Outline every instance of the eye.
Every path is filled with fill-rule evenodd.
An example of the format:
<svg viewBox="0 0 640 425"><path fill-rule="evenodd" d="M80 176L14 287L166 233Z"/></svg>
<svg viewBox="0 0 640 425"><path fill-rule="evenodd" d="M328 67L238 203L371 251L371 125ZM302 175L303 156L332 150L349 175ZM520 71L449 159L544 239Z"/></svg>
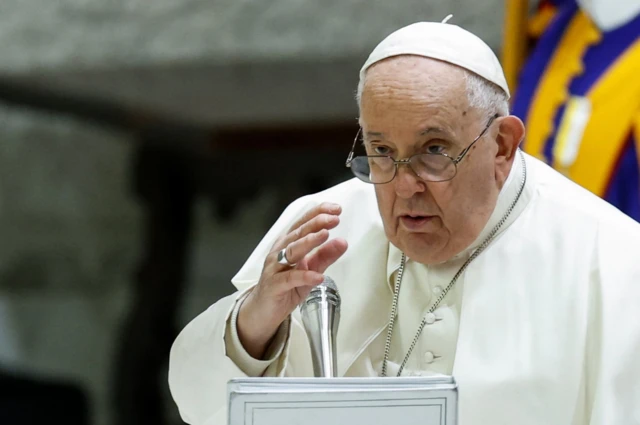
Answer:
<svg viewBox="0 0 640 425"><path fill-rule="evenodd" d="M392 150L388 147L383 145L372 145L368 147L369 155L386 155L390 156L392 154Z"/></svg>
<svg viewBox="0 0 640 425"><path fill-rule="evenodd" d="M427 153L434 154L441 154L446 153L447 149L447 147L444 143L440 142L435 142L426 147Z"/></svg>

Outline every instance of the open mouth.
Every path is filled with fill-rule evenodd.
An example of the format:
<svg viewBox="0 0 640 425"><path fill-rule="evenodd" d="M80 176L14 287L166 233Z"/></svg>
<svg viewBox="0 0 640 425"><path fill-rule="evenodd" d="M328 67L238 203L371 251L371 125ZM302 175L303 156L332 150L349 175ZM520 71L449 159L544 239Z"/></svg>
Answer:
<svg viewBox="0 0 640 425"><path fill-rule="evenodd" d="M400 220L405 227L411 230L417 230L428 224L434 217L432 216L410 215L400 215Z"/></svg>

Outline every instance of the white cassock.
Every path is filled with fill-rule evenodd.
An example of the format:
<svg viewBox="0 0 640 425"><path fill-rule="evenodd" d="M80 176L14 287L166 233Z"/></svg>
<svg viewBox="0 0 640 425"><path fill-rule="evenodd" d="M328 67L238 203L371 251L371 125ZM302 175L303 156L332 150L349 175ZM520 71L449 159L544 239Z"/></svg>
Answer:
<svg viewBox="0 0 640 425"><path fill-rule="evenodd" d="M428 320L403 374L453 374L459 386L459 425L579 425L640 424L640 225L532 157L525 155L527 178L520 200L492 243L470 265ZM343 300L337 347L339 376L377 376L381 370L395 278L402 254L385 237L372 186L354 179L314 195L303 197L291 204L257 247L233 281L239 292L217 302L184 329L172 347L169 378L170 388L184 420L193 425L226 424L226 384L230 378L246 376L313 376L310 351L298 309L280 330L267 355L268 361L252 360L239 343L235 329L236 303L259 279L264 259L275 241L308 209L326 200L343 205L341 223L330 235L348 240L348 252L325 272L336 281ZM395 375L428 308L473 251L505 213L517 195L524 167L517 158L486 228L471 247L448 262L430 267L408 260L398 302L399 312L393 335L388 375Z"/></svg>

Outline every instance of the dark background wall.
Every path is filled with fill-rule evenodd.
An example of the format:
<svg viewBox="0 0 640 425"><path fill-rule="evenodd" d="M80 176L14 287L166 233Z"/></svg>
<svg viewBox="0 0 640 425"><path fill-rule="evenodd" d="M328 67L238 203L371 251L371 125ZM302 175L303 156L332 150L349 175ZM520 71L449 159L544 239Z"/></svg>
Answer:
<svg viewBox="0 0 640 425"><path fill-rule="evenodd" d="M0 369L43 379L68 380L78 385L87 396L93 425L120 424L127 409L159 410L152 393L166 398L164 348L179 328L217 299L233 290L229 281L284 206L295 197L348 178L342 164L356 129L357 108L353 100L359 68L374 45L395 28L419 20L439 20L453 12L453 21L479 34L497 50L501 40L503 3L496 0L388 1L384 0L334 1L278 0L268 2L229 0L112 0L3 0L0 6ZM144 365L145 345L159 357L154 362L157 378ZM174 405L166 402L166 420L177 423Z"/></svg>

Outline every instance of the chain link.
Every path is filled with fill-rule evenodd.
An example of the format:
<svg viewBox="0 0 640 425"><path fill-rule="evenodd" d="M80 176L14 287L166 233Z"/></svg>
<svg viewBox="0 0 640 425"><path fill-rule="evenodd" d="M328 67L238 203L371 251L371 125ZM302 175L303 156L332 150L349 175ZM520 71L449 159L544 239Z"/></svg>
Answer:
<svg viewBox="0 0 640 425"><path fill-rule="evenodd" d="M381 376L386 376L387 368L387 360L389 355L390 349L391 340L390 336L393 332L395 321L397 314L397 310L399 291L406 262L404 252L403 254L401 263L397 274L395 286L394 294L390 316L389 321L389 326L388 333L385 344L385 353L382 368Z"/></svg>

